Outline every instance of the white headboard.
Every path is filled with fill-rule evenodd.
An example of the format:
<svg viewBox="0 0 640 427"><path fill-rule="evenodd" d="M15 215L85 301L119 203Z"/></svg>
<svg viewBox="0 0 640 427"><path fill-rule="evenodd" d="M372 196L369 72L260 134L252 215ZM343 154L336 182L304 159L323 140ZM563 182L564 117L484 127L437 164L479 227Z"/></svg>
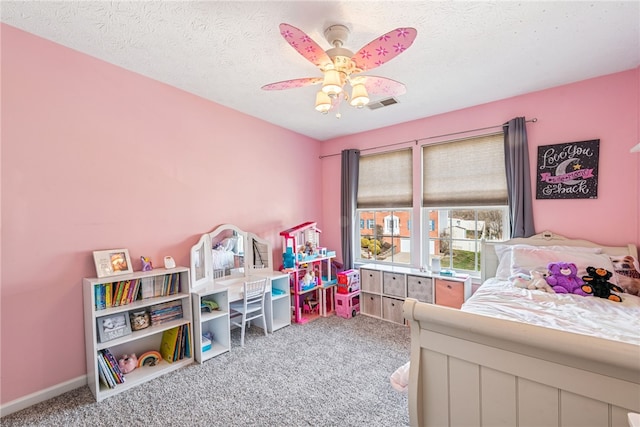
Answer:
<svg viewBox="0 0 640 427"><path fill-rule="evenodd" d="M578 239L570 239L553 233L549 231L545 231L541 233L527 238L517 238L502 242L489 242L483 241L482 246L481 269L481 274L482 282L489 278L494 277L498 266L498 258L495 251L495 244L502 244L512 245L519 244L525 244L533 246L542 246L559 245L566 246L597 247L602 248L603 253L614 256L621 255L630 255L638 258L637 247L633 244L617 247L600 245L590 241Z"/></svg>

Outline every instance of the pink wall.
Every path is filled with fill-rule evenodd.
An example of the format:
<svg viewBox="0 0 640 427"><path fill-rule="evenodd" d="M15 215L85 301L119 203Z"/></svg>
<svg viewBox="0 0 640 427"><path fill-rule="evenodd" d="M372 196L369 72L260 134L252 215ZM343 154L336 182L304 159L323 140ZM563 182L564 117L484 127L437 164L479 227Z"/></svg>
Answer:
<svg viewBox="0 0 640 427"><path fill-rule="evenodd" d="M96 249L128 247L138 271L140 255L150 256L157 264L166 253L174 256L179 264L188 265L188 250L201 234L227 221L272 240L277 264L280 260L278 232L304 221L316 220L323 231L322 244L340 251L340 155L318 160L319 155L339 153L344 148L364 148L498 124L516 116L537 117L539 122L528 126L533 166L537 145L601 138L599 199L595 200L560 201L534 201L537 230L550 229L571 237L585 237L605 244L640 243L639 219L640 154L629 154L629 148L639 142L640 69L488 104L362 134L320 143L9 27L2 24L2 213L1 365L0 402L5 403L85 374L81 278L95 275L91 254ZM304 164L310 176L323 176L321 214L314 203L300 203L298 194L307 194L308 184L294 178L297 171L288 172L291 164ZM384 114L384 109L369 114Z"/></svg>
<svg viewBox="0 0 640 427"><path fill-rule="evenodd" d="M640 142L640 68L469 108L356 135L332 140L322 144L321 156L338 153L345 148L363 149L501 124L515 117L537 118L539 122L527 124L531 169L534 173L538 146L600 138L598 199L550 200L534 200L534 219L537 232L550 230L570 238L585 238L607 245L640 244L640 219L638 213L640 202L640 153L629 153L630 148ZM340 218L340 155L322 159L322 171L325 182L323 189L323 218L325 224L332 224ZM340 227L329 227L323 235L324 243L330 247L340 248ZM456 137L430 139L420 144L431 143ZM419 156L415 156L414 170L420 170ZM384 114L384 110L377 110L366 114Z"/></svg>
<svg viewBox="0 0 640 427"><path fill-rule="evenodd" d="M85 374L85 367L81 278L95 276L92 250L128 247L136 270L140 270L139 256L149 256L160 266L164 255L173 255L179 265L189 265L189 249L202 234L223 223L233 223L281 245L278 232L314 217L322 225L312 204L299 203L299 195L308 192L308 183L293 178L288 165L303 164L310 176L319 176L320 168L318 142L44 40L2 24L2 187L1 400L2 404Z"/></svg>

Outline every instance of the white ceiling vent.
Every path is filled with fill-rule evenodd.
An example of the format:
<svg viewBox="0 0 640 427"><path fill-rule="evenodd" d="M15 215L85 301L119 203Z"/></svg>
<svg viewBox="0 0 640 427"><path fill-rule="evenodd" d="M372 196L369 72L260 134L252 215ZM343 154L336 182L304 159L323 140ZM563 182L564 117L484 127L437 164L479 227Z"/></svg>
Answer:
<svg viewBox="0 0 640 427"><path fill-rule="evenodd" d="M368 104L367 107L372 110L378 109L383 107L387 107L398 103L398 102L395 98L391 97L392 98L387 98L379 101Z"/></svg>

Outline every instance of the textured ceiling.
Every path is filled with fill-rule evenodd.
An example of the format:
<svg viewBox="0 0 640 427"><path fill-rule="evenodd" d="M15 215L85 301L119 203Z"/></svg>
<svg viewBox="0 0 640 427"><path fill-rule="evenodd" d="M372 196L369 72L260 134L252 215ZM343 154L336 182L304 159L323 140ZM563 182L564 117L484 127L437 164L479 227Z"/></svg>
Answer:
<svg viewBox="0 0 640 427"><path fill-rule="evenodd" d="M257 1L126 1L1 1L0 8L2 22L291 130L321 140L361 132L636 67L640 64L640 1L550 1L446 2L406 1ZM316 86L279 91L264 91L260 89L264 84L290 79L320 76L320 72L283 40L277 27L284 22L301 29L325 49L330 48L323 35L324 28L339 23L348 26L352 32L345 46L354 52L384 33L398 27L415 27L419 33L412 47L391 61L368 73L401 81L407 86L407 93L398 97L399 104L374 110L342 106L340 121L333 115L322 115L313 109Z"/></svg>

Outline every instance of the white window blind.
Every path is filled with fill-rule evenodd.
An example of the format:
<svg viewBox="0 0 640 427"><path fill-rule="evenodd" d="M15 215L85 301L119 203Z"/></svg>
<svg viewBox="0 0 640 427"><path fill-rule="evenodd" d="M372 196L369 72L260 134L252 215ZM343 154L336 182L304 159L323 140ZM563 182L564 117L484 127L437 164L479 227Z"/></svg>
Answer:
<svg viewBox="0 0 640 427"><path fill-rule="evenodd" d="M411 207L413 203L412 180L412 149L407 149L360 157L359 164L359 176L357 202L357 208L362 209L385 208L402 208Z"/></svg>
<svg viewBox="0 0 640 427"><path fill-rule="evenodd" d="M504 147L504 138L503 133L496 134L439 144L423 146L423 207L490 206L507 205L508 201L505 166Z"/></svg>

